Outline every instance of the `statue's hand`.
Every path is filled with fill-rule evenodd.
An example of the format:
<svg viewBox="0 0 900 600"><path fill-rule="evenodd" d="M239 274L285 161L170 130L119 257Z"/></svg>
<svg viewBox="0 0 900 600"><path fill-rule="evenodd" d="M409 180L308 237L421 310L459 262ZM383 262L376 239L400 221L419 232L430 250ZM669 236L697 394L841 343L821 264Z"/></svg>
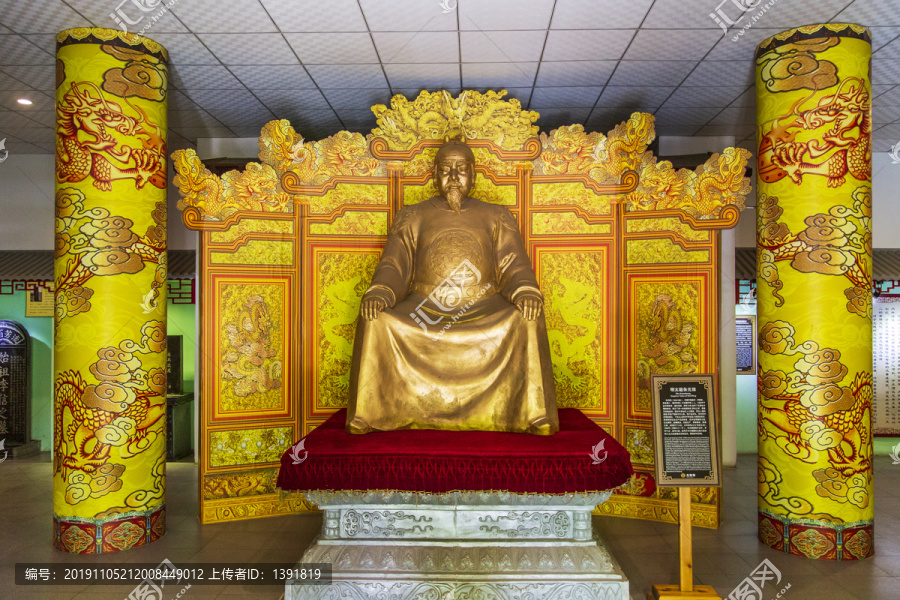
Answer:
<svg viewBox="0 0 900 600"><path fill-rule="evenodd" d="M515 303L516 307L521 311L525 319L531 322L541 315L543 304L542 300L538 297L525 295L519 298Z"/></svg>
<svg viewBox="0 0 900 600"><path fill-rule="evenodd" d="M378 296L373 296L368 298L364 298L361 303L360 313L362 317L368 321L374 320L378 318L379 313L383 311L387 305L387 302L382 298Z"/></svg>

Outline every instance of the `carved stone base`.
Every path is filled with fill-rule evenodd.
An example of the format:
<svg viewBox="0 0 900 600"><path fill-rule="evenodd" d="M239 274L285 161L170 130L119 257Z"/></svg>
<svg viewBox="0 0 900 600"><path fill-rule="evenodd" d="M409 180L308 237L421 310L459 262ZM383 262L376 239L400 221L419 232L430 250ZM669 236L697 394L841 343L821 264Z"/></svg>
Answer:
<svg viewBox="0 0 900 600"><path fill-rule="evenodd" d="M424 600L468 600L482 598L486 600L536 600L540 599L567 600L617 600L628 598L627 593L623 596L616 590L607 584L563 583L527 583L471 582L451 582L337 582L315 595L286 595L284 600L292 600L296 598L326 598L330 599L347 598L357 599Z"/></svg>
<svg viewBox="0 0 900 600"><path fill-rule="evenodd" d="M628 580L598 538L591 535L591 510L610 494L574 494L562 496L521 495L480 492L460 492L438 495L367 492L310 492L306 497L325 511L322 533L305 552L300 563L331 563L333 568L332 585L301 585L297 582L287 582L284 600L336 599L341 598L390 600L483 598L487 600L592 599L629 600Z"/></svg>

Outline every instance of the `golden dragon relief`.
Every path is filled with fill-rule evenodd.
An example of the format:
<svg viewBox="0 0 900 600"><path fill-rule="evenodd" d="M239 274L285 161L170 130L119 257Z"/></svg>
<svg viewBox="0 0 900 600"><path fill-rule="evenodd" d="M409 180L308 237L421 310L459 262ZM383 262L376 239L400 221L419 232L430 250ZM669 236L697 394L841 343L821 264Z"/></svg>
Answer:
<svg viewBox="0 0 900 600"><path fill-rule="evenodd" d="M537 112L523 110L518 100L504 100L507 91L481 93L468 90L454 98L446 92L422 92L412 101L399 94L392 99L390 108L381 104L373 107L379 126L367 135L342 131L319 142L305 141L286 120L272 121L262 129L259 141L261 163L249 163L243 172L232 171L218 178L205 168L192 149L172 154L177 175L175 181L183 197L178 208L194 207L204 220L222 220L239 211L272 212L292 212L294 203L318 204L315 198L303 198L304 187L319 187L339 177L387 177L387 162L373 156L372 148L378 143L380 153L413 151L418 142L456 137L484 140L500 150L518 153L516 160L499 160L492 150L477 148L480 163L496 174L512 176L519 167L532 166L534 175L585 175L600 185L617 184L628 171L637 173L639 182L635 190L623 196L603 196L607 200L627 203L628 211L681 210L697 219L723 219L723 210L730 207L735 217L744 207L743 197L750 192L750 182L743 174L750 152L729 147L693 171L682 169L676 171L668 160L659 162L647 148L655 136L652 115L637 112L606 135L597 132L587 133L581 125L564 126L538 137ZM422 175L432 149L425 147L401 161L406 175Z"/></svg>
<svg viewBox="0 0 900 600"><path fill-rule="evenodd" d="M165 158L165 133L148 119L146 112L124 98L131 111L126 110L122 105L105 97L99 88L91 82L73 82L57 104L56 117L56 152L57 156L56 177L58 183L80 182L90 177L95 188L102 191L113 191L112 182L119 180L133 180L136 189L141 189L148 183L164 189L166 185Z"/></svg>
<svg viewBox="0 0 900 600"><path fill-rule="evenodd" d="M534 163L534 175L585 174L600 185L617 183L627 171L636 171L639 181L637 188L626 195L612 198L625 203L629 212L678 209L698 219L720 219L726 207L731 206L739 212L744 209L744 197L750 192L750 181L743 175L751 153L741 148L726 148L722 153L713 155L695 170L681 169L676 171L669 161L659 161L647 148L655 136L653 115L636 112L625 122L618 125L605 136L597 132L587 133L581 125L563 126L547 134L541 133L542 154Z"/></svg>
<svg viewBox="0 0 900 600"><path fill-rule="evenodd" d="M318 186L335 177L344 176L374 177L387 175L384 163L373 157L369 149L369 143L373 136L341 131L320 141L308 142L296 132L287 120L270 121L263 127L259 140L259 160L274 168L280 178L290 173L297 185Z"/></svg>
<svg viewBox="0 0 900 600"><path fill-rule="evenodd" d="M391 150L408 150L421 140L437 140L460 137L471 139L489 140L501 148L507 150L520 150L528 140L537 136L538 128L534 123L540 114L522 109L520 102L514 99L504 100L506 90L481 93L467 89L454 99L447 91L435 92L422 91L415 99L410 100L401 95L395 95L391 100L391 108L381 104L371 107L377 118L378 127L372 131L376 137L385 140Z"/></svg>
<svg viewBox="0 0 900 600"><path fill-rule="evenodd" d="M172 154L176 173L175 183L182 196L177 207L182 210L191 207L196 209L203 220L223 220L240 211L292 213L298 197L285 191L281 184L282 176L300 186L319 186L341 176L370 177L386 175L385 164L373 157L368 148L369 136L343 131L318 142L305 142L286 120L270 121L262 130L259 141L261 163L249 162L243 171L232 170L220 176L211 173L192 149L180 150Z"/></svg>
<svg viewBox="0 0 900 600"><path fill-rule="evenodd" d="M293 211L293 197L281 190L277 174L272 166L266 164L248 163L245 170L241 172L232 170L220 177L212 173L204 166L193 149L175 151L172 156L176 172L175 183L183 197L178 203L178 209L196 208L203 220L223 220L240 211L267 212L285 212L289 213Z"/></svg>

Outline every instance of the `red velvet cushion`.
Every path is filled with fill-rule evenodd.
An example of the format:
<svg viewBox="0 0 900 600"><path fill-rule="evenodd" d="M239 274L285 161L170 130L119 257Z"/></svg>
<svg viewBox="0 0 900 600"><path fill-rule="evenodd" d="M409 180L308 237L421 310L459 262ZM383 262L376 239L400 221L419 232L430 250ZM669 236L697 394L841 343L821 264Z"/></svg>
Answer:
<svg viewBox="0 0 900 600"><path fill-rule="evenodd" d="M351 435L344 430L346 410L340 410L306 437L303 449L293 453L291 448L283 455L277 485L284 490L388 490L442 493L458 490L492 490L519 493L546 493L553 494L600 491L616 487L627 481L633 472L628 452L601 428L576 409L560 409L560 431L551 437L516 433L408 430ZM591 456L593 448L603 440L603 447L595 454L604 461L597 465Z"/></svg>

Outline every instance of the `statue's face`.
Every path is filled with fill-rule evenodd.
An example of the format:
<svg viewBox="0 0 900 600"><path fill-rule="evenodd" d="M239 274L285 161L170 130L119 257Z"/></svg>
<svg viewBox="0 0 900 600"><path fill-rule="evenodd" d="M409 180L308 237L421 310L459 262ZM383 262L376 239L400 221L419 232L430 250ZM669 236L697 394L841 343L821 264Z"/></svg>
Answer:
<svg viewBox="0 0 900 600"><path fill-rule="evenodd" d="M475 176L474 165L465 152L461 149L451 147L440 152L436 158L434 175L435 185L440 195L448 198L458 194L462 197L466 197L474 185Z"/></svg>

